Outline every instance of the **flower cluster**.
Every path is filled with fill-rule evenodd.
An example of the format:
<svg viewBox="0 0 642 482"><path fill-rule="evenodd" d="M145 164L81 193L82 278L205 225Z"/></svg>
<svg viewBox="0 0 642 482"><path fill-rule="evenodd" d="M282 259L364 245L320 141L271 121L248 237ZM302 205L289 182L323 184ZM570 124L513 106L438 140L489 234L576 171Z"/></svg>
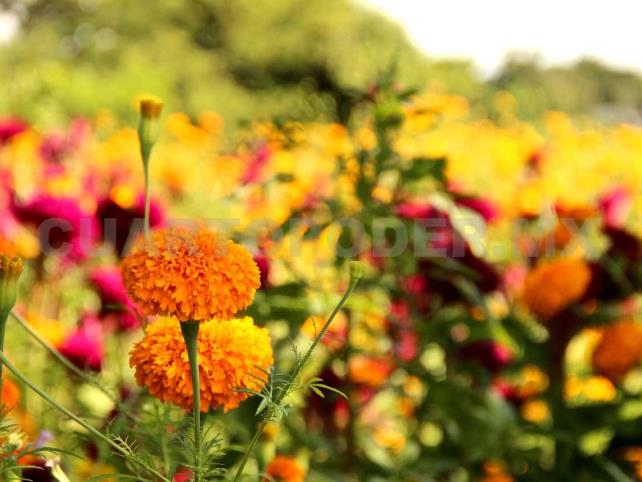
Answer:
<svg viewBox="0 0 642 482"><path fill-rule="evenodd" d="M266 382L268 370L274 364L270 336L266 329L255 326L251 318L225 320L215 319L201 322L198 338L199 368L201 380L201 411L206 412L221 407L226 411L238 407L240 403L251 395L251 391L260 392ZM182 337L179 323L175 318L161 317L149 324L142 340L133 347L130 357L130 366L135 369L135 376L139 385L147 387L150 393L161 400L190 410L193 405L189 365L185 344Z"/></svg>
<svg viewBox="0 0 642 482"><path fill-rule="evenodd" d="M173 316L182 321L202 321L214 318L228 318L249 305L260 285L259 271L249 251L234 242L225 239L214 231L202 230L193 235L185 229L156 230L149 241L145 241L134 249L124 260L122 266L124 283L132 297L146 315L162 315Z"/></svg>

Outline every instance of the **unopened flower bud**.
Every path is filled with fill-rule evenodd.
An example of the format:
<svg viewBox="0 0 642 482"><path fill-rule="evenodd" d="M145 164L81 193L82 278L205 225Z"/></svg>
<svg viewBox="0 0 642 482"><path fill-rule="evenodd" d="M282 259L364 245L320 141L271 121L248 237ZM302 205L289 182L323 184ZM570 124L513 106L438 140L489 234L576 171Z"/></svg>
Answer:
<svg viewBox="0 0 642 482"><path fill-rule="evenodd" d="M0 238L0 316L6 317L17 301L18 281L23 268L23 260L18 256L13 243Z"/></svg>

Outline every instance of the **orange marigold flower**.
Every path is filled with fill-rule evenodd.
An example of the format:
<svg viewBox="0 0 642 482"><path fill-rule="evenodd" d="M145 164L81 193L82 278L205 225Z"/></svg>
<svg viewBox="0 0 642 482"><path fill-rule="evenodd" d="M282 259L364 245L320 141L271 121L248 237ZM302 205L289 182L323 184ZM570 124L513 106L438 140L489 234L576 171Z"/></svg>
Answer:
<svg viewBox="0 0 642 482"><path fill-rule="evenodd" d="M0 405L3 405L10 409L16 406L20 399L20 392L18 387L12 380L5 377L3 381L2 388L0 395Z"/></svg>
<svg viewBox="0 0 642 482"><path fill-rule="evenodd" d="M559 258L553 260L540 263L537 267L528 273L525 280L522 296L525 303L532 312L541 319L546 320L561 312L568 306L582 297L586 290L590 281L591 275L590 269L582 260L569 258Z"/></svg>
<svg viewBox="0 0 642 482"><path fill-rule="evenodd" d="M241 319L221 320L215 319L200 323L198 345L201 398L201 410L205 412L222 406L225 411L238 407L240 403L251 395L239 390L243 389L261 390L267 380L266 372L274 362L270 336L267 329L255 326L250 316ZM192 409L192 388L189 362L179 323L175 318L161 317L152 322L147 328L143 339L135 344L130 354L130 366L135 369L135 377L139 385L147 387L151 395L165 402L169 402L186 409Z"/></svg>
<svg viewBox="0 0 642 482"><path fill-rule="evenodd" d="M349 365L349 371L352 382L365 385L375 388L379 387L385 383L389 378L395 367L393 361L387 357L380 357L376 358L371 356L363 355L356 355L350 358Z"/></svg>
<svg viewBox="0 0 642 482"><path fill-rule="evenodd" d="M303 482L305 478L306 472L303 466L295 459L289 456L277 455L266 468L266 472L272 479L263 478L263 481L273 480L277 482Z"/></svg>
<svg viewBox="0 0 642 482"><path fill-rule="evenodd" d="M248 250L212 231L203 229L193 234L185 229L162 229L153 232L150 238L137 247L123 260L122 271L125 285L131 296L146 315L174 316L181 321L201 321L216 318L230 318L250 304L260 283L259 269Z"/></svg>
<svg viewBox="0 0 642 482"><path fill-rule="evenodd" d="M614 381L621 379L632 368L639 362L642 355L642 329L638 323L628 320L624 320L605 328L603 332L600 340L593 353L593 365L596 372Z"/></svg>

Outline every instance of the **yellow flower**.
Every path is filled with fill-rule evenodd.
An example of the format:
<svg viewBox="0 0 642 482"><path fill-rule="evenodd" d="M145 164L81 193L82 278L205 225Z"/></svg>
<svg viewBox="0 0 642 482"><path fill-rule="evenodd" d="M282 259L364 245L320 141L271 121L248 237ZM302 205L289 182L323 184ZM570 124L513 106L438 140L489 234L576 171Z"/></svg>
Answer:
<svg viewBox="0 0 642 482"><path fill-rule="evenodd" d="M256 326L250 317L239 319L206 321L201 323L198 338L198 346L201 398L201 410L205 412L222 406L225 411L238 407L240 403L251 395L241 389L260 391L267 380L266 372L274 362L270 336L267 330ZM169 402L186 409L193 409L193 395L189 363L179 323L175 318L162 317L149 324L143 339L135 344L130 354L130 366L135 369L135 377L139 385L147 387L150 394L164 402Z"/></svg>
<svg viewBox="0 0 642 482"><path fill-rule="evenodd" d="M637 322L626 320L605 328L601 338L593 353L593 364L595 371L613 381L617 381L625 376L631 368L638 364L642 355L642 329Z"/></svg>
<svg viewBox="0 0 642 482"><path fill-rule="evenodd" d="M259 270L248 250L212 231L203 229L193 234L185 229L164 229L153 232L149 240L136 247L124 260L122 267L124 283L131 296L146 315L174 316L181 321L200 321L215 318L229 318L250 305L260 284Z"/></svg>
<svg viewBox="0 0 642 482"><path fill-rule="evenodd" d="M522 296L525 303L532 312L542 320L547 320L564 310L568 306L582 297L590 281L591 273L589 268L581 259L559 258L554 260L542 262L536 268L529 272L525 280Z"/></svg>
<svg viewBox="0 0 642 482"><path fill-rule="evenodd" d="M548 406L545 401L537 399L538 400L530 400L524 403L521 408L521 413L523 418L528 421L532 423L537 424L541 423L547 419L549 415L549 411Z"/></svg>

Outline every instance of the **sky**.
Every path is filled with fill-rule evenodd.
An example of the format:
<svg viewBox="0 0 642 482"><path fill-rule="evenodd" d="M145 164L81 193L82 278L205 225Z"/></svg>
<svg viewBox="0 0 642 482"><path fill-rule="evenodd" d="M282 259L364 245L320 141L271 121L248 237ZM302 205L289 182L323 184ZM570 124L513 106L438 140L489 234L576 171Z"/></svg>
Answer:
<svg viewBox="0 0 642 482"><path fill-rule="evenodd" d="M439 57L472 59L482 74L490 75L500 66L507 53L513 51L538 52L546 65L563 64L587 56L601 60L612 66L632 69L642 72L642 29L639 22L642 17L642 3L637 0L611 0L607 2L595 0L405 0L361 0L366 4L380 10L403 26L414 43L428 54Z"/></svg>

